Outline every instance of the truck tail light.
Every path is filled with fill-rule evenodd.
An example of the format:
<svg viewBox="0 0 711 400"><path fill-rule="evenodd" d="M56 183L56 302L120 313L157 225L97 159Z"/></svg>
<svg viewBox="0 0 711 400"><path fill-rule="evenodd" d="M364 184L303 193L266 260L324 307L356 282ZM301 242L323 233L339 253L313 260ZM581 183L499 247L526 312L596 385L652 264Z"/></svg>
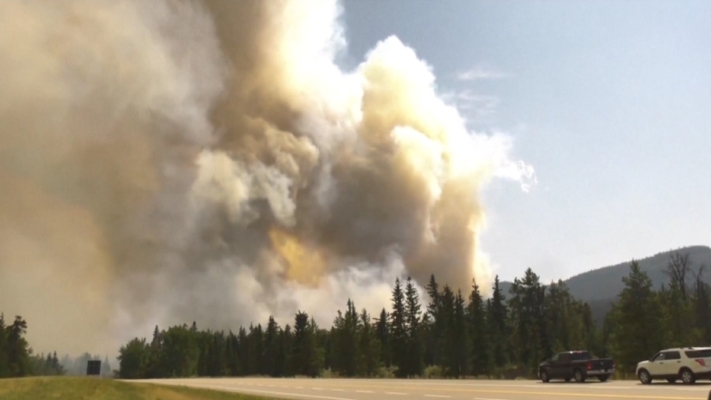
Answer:
<svg viewBox="0 0 711 400"><path fill-rule="evenodd" d="M706 365L706 363L704 359L695 359L696 362L701 366L705 367Z"/></svg>
<svg viewBox="0 0 711 400"><path fill-rule="evenodd" d="M587 365L587 370L592 370L593 366L592 362L588 362Z"/></svg>

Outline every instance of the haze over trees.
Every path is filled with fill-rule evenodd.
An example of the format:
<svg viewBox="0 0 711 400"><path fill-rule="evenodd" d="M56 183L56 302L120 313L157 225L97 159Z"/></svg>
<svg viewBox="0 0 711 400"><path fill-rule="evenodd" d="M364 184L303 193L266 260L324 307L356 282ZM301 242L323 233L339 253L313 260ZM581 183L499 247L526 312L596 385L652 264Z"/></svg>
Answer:
<svg viewBox="0 0 711 400"><path fill-rule="evenodd" d="M4 314L0 314L0 378L21 377L36 375L62 375L64 371L58 360L56 352L52 354L34 354L25 337L28 326L26 321L20 316L16 316L12 322L6 320Z"/></svg>
<svg viewBox="0 0 711 400"><path fill-rule="evenodd" d="M575 298L562 280L544 286L537 274L530 269L512 283L508 293L504 293L497 276L490 299L484 299L475 281L466 294L439 284L433 275L426 287L427 297L425 304L411 280L396 280L392 293L390 309L375 310L375 317L349 300L344 311L338 311L331 327L319 327L305 311L297 313L292 323L281 327L272 317L263 325L241 327L235 332L199 330L196 324L176 326L163 330L156 327L150 340L135 338L120 348L120 378L148 378L190 376L245 376L249 375L284 376L383 376L406 377L429 376L461 377L472 376L508 377L533 375L539 362L557 352L570 349L588 349L598 356L612 356L622 372L631 373L636 365L664 347L711 345L711 289L704 279L704 268L695 266L689 254L673 253L668 260L666 270L667 282L657 291L648 275L634 260L622 280L623 288L603 322L597 325L589 304Z"/></svg>

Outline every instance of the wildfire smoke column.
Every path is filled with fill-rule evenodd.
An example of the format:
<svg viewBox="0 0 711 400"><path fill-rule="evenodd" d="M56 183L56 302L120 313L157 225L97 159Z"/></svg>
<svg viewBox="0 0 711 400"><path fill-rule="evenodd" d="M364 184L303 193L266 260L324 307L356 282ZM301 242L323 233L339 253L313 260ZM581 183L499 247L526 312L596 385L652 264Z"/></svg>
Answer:
<svg viewBox="0 0 711 400"><path fill-rule="evenodd" d="M115 342L90 342L111 330L118 342L155 326L195 320L217 330L268 318L291 319L298 308L327 323L350 296L359 307L378 309L388 303L390 286L396 277L412 276L422 286L433 272L444 283L467 290L473 277L486 289L492 275L477 241L486 219L477 194L490 178L504 177L523 182L533 179L532 168L509 160L510 139L469 132L461 115L438 96L433 70L395 37L384 38L354 71L341 71L334 61L347 48L339 18L342 6L334 1L59 1L50 3L6 1L0 7L0 175L0 215L0 302L33 321L32 342L49 346L43 334L55 331L50 345L83 352L86 346L113 348ZM57 335L68 338L64 344L53 339ZM86 338L77 334L90 325ZM73 312L71 322L60 317Z"/></svg>

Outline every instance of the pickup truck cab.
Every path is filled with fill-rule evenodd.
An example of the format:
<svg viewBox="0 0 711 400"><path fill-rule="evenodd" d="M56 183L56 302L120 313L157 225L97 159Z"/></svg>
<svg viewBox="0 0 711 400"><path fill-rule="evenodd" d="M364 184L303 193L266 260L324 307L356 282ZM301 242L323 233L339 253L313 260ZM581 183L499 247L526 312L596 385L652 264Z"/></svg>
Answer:
<svg viewBox="0 0 711 400"><path fill-rule="evenodd" d="M594 357L587 351L568 351L559 353L539 364L538 373L540 379L544 382L548 382L552 379L563 379L567 382L574 378L576 382L582 383L589 377L596 377L602 382L606 382L614 372L614 363L612 359L608 358L599 359Z"/></svg>
<svg viewBox="0 0 711 400"><path fill-rule="evenodd" d="M698 379L711 379L711 347L689 347L685 348L673 348L664 350L657 353L648 360L638 363L636 373L640 381L644 384L649 384L655 379L664 379L671 383L673 383L680 379L686 384L693 384Z"/></svg>

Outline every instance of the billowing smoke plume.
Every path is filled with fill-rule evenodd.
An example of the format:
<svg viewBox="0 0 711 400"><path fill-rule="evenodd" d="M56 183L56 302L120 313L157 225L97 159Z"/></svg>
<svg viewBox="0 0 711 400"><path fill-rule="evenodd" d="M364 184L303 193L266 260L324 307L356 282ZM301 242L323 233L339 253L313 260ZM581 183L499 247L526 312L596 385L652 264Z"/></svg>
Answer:
<svg viewBox="0 0 711 400"><path fill-rule="evenodd" d="M422 285L433 272L441 282L466 289L474 278L487 287L491 274L476 240L485 220L477 193L487 180L498 175L521 180L532 177L530 167L508 161L508 139L469 133L458 111L438 98L432 70L394 36L381 41L354 71L341 71L333 61L346 45L338 20L341 9L336 1L168 1L58 0L50 2L6 0L0 8L0 309L31 320L30 340L39 348L72 352L110 350L129 335L144 334L154 326L197 320L202 327L227 328L275 315L285 321L299 308L327 323L350 296L358 306L376 311L387 303L393 279L410 275Z"/></svg>

